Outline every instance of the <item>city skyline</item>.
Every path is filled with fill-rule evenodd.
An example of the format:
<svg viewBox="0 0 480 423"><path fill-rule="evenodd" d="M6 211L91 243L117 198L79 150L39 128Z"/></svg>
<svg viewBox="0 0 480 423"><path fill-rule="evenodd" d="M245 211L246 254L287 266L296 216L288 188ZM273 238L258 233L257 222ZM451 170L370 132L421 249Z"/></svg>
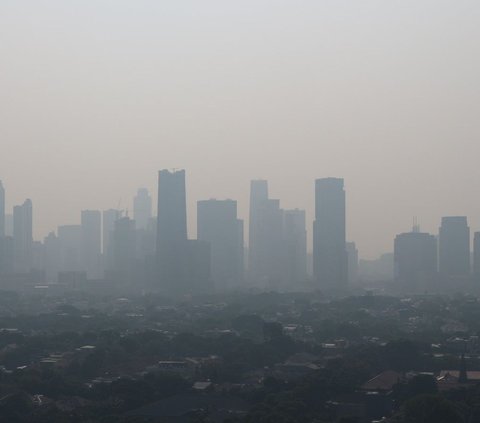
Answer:
<svg viewBox="0 0 480 423"><path fill-rule="evenodd" d="M188 207L190 232L195 234L195 201L212 197L236 199L240 218L247 220L249 179L269 179L272 198L281 198L283 207L307 209L307 223L313 219L312 180L331 175L344 178L349 191L348 238L356 240L361 256L373 258L392 248L392 236L408 229L412 216L417 216L425 231L435 232L441 215L467 215L472 228L480 228L480 201L473 196L480 173L476 160L479 152L478 54L478 13L480 4L475 0L406 2L377 0L334 2L304 1L301 6L284 1L200 2L160 2L119 0L112 8L102 1L71 6L60 0L2 2L0 17L2 31L0 126L1 147L8 153L0 155L1 178L9 189L8 208L30 196L36 205L35 238L42 238L55 226L75 221L78 210L117 208L120 198L124 209L139 186L156 193L154 173L160 168L183 167L189 170Z"/></svg>
<svg viewBox="0 0 480 423"><path fill-rule="evenodd" d="M480 231L480 216L470 216L464 213L459 213L450 215L437 211L438 221L432 225L424 225L421 218L419 219L418 215L406 216L400 229L396 232L392 228L388 233L390 240L387 244L386 249L373 252L361 248L365 245L364 239L355 239L349 235L351 231L348 222L352 220L351 211L349 207L350 197L355 197L355 193L348 190L348 181L346 181L348 196L346 214L346 241L355 243L358 249L359 259L368 260L376 259L387 253L393 253L395 236L402 233L407 233L411 227L411 220L414 219L423 232L439 235L439 225L444 217L465 217L471 229L472 237L470 241L470 247L473 252L473 235L476 231ZM249 246L249 232L248 227L250 219L248 209L250 205L250 198L243 204L238 200L228 196L224 198L212 195L197 199L189 196L190 185L195 184L195 180L190 176L186 185L186 201L187 233L188 238L194 238L197 231L197 217L196 208L199 201L215 200L220 201L232 200L238 202L238 217L245 222L244 233L245 248ZM157 218L158 188L151 190L147 188L148 184L142 184L133 190L130 196L120 199L116 204L121 208L109 207L103 209L93 204L89 209L103 213L115 210L122 215L128 215L134 220L135 202L141 191L142 195L148 195L148 201L155 205L147 215L151 218ZM33 240L42 241L52 232L56 232L58 227L73 225L80 225L82 211L89 210L81 205L75 213L72 219L60 222L52 227L39 229L38 223L40 211L37 206L33 217ZM315 182L318 178L311 181L312 191L310 200L313 204L312 209L305 209L307 228L307 252L313 255L313 234L312 225L315 220ZM4 180L0 179L3 188L1 192L4 196L5 213L5 231L13 230L13 208L23 202L23 200L18 204L14 204L10 198L10 191ZM102 233L102 251L104 240L109 234ZM290 209L303 209L297 205L292 204ZM345 179L343 178L327 177L322 179ZM27 199L35 198L35 195L27 195ZM271 187L270 181L262 179ZM244 215L240 214L242 210L246 211ZM284 200L279 198L283 206ZM179 169L172 169L173 173ZM472 223L477 220L479 224Z"/></svg>

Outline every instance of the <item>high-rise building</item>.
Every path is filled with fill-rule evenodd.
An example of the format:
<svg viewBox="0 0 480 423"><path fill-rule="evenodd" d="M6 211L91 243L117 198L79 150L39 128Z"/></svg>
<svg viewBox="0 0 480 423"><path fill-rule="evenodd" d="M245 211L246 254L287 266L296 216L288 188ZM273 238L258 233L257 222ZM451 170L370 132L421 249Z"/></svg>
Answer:
<svg viewBox="0 0 480 423"><path fill-rule="evenodd" d="M30 199L28 199L21 205L15 206L13 211L14 221L13 237L14 247L14 268L15 272L20 273L28 272L31 270L32 262L33 230L32 207L32 203Z"/></svg>
<svg viewBox="0 0 480 423"><path fill-rule="evenodd" d="M473 247L473 273L475 281L478 282L480 281L480 232L475 232L474 234Z"/></svg>
<svg viewBox="0 0 480 423"><path fill-rule="evenodd" d="M158 186L158 203L157 226L157 250L160 254L163 250L167 250L173 245L185 242L187 238L186 196L185 181L185 170L180 170L176 171L162 170L159 173Z"/></svg>
<svg viewBox="0 0 480 423"><path fill-rule="evenodd" d="M266 201L268 201L268 182L265 180L252 180L250 187L250 200L249 223L249 236L248 259L249 278L255 280L259 272L259 265L258 260L262 246L262 241L260 238L261 215Z"/></svg>
<svg viewBox="0 0 480 423"><path fill-rule="evenodd" d="M119 210L113 209L103 210L102 221L103 219L102 232L102 248L104 265L104 269L111 269L113 265L113 249L111 240L115 225L114 223L122 217L122 212Z"/></svg>
<svg viewBox="0 0 480 423"><path fill-rule="evenodd" d="M84 272L85 270L82 261L82 225L63 225L58 227L57 233L58 235L58 242L60 253L59 272Z"/></svg>
<svg viewBox="0 0 480 423"><path fill-rule="evenodd" d="M283 237L285 244L285 253L284 264L287 287L286 288L290 290L295 290L298 283L306 282L307 276L307 246L306 223L306 216L304 210L295 209L291 210L284 210L284 218Z"/></svg>
<svg viewBox="0 0 480 423"><path fill-rule="evenodd" d="M348 280L349 284L354 284L358 282L359 258L358 250L354 242L346 242L347 259L348 263L347 269L348 267Z"/></svg>
<svg viewBox="0 0 480 423"><path fill-rule="evenodd" d="M81 213L82 241L82 258L83 270L87 272L87 277L90 279L99 279L101 276L101 249L102 243L101 239L102 235L101 222L102 219L101 212L97 210L83 210Z"/></svg>
<svg viewBox="0 0 480 423"><path fill-rule="evenodd" d="M5 217L5 235L8 237L13 237L13 214L6 214Z"/></svg>
<svg viewBox="0 0 480 423"><path fill-rule="evenodd" d="M3 186L2 181L0 181L0 239L6 236L5 225L5 190Z"/></svg>
<svg viewBox="0 0 480 423"><path fill-rule="evenodd" d="M123 217L115 222L112 236L113 258L111 273L114 277L115 281L120 284L127 285L132 283L135 267L135 221L127 217Z"/></svg>
<svg viewBox="0 0 480 423"><path fill-rule="evenodd" d="M152 200L147 189L145 188L140 188L134 198L134 218L136 225L136 229L147 229L150 220L152 216Z"/></svg>
<svg viewBox="0 0 480 423"><path fill-rule="evenodd" d="M60 243L58 238L54 232L50 232L44 239L44 243L43 241L45 251L44 266L46 281L55 283L58 282L58 276L60 269L61 256L60 247Z"/></svg>
<svg viewBox="0 0 480 423"><path fill-rule="evenodd" d="M219 200L212 199L197 202L197 237L199 241L205 241L210 244L211 258L211 272L213 281L217 290L223 290L238 287L243 278L243 222L237 218L237 202L232 200Z"/></svg>
<svg viewBox="0 0 480 423"><path fill-rule="evenodd" d="M162 170L159 172L158 185L157 240L156 245L159 275L161 285L160 289L163 289L169 293L173 293L179 289L183 290L187 282L183 281L185 274L185 267L187 235L186 200L185 177L185 170L176 171Z"/></svg>
<svg viewBox="0 0 480 423"><path fill-rule="evenodd" d="M346 286L348 278L346 243L346 213L344 183L343 179L335 178L316 179L315 190L315 219L313 229L314 278L322 287L335 288L342 288Z"/></svg>
<svg viewBox="0 0 480 423"><path fill-rule="evenodd" d="M467 277L470 273L470 231L466 216L450 216L448 217L443 217L439 233L439 270L442 276L451 277Z"/></svg>
<svg viewBox="0 0 480 423"><path fill-rule="evenodd" d="M279 200L268 198L268 181L260 180L251 181L250 204L249 241L249 260L248 264L249 272L249 279L260 287L277 288L283 287L286 277L284 270L285 245L283 241L283 233L284 215Z"/></svg>
<svg viewBox="0 0 480 423"><path fill-rule="evenodd" d="M416 226L413 231L408 233L403 233L396 236L394 244L394 280L403 288L416 290L428 287L432 283L437 272L437 241L435 236L427 233L421 233Z"/></svg>

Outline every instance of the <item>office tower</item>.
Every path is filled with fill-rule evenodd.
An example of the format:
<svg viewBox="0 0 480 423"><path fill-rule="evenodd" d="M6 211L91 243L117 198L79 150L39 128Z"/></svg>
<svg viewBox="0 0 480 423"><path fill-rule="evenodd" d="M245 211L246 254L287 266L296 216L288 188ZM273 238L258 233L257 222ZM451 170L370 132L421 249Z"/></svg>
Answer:
<svg viewBox="0 0 480 423"><path fill-rule="evenodd" d="M262 245L260 237L259 239L261 222L261 213L264 207L265 202L268 201L268 182L265 180L252 180L250 187L250 200L249 223L249 237L248 260L249 277L253 280L257 279L257 276L259 272L259 265L258 261Z"/></svg>
<svg viewBox="0 0 480 423"><path fill-rule="evenodd" d="M58 282L58 274L60 270L59 266L61 261L60 243L58 238L54 232L50 232L44 239L45 259L44 257L45 265L44 263L46 281L52 283Z"/></svg>
<svg viewBox="0 0 480 423"><path fill-rule="evenodd" d="M0 181L0 239L6 236L5 225L5 190L3 186L2 181Z"/></svg>
<svg viewBox="0 0 480 423"><path fill-rule="evenodd" d="M232 200L219 200L212 199L197 202L197 237L199 241L205 241L210 244L211 262L211 273L213 281L217 290L223 290L238 287L243 278L243 222L237 218L237 202Z"/></svg>
<svg viewBox="0 0 480 423"><path fill-rule="evenodd" d="M439 268L441 275L448 277L467 277L470 273L470 230L467 222L467 218L463 216L452 216L448 217L443 217L439 233Z"/></svg>
<svg viewBox="0 0 480 423"><path fill-rule="evenodd" d="M474 234L473 247L473 273L475 281L480 281L480 232L475 232Z"/></svg>
<svg viewBox="0 0 480 423"><path fill-rule="evenodd" d="M437 271L437 241L435 236L427 233L421 233L417 227L414 227L413 231L408 233L403 233L396 236L394 243L394 279L401 287L411 289L419 289L428 287L433 281Z"/></svg>
<svg viewBox="0 0 480 423"><path fill-rule="evenodd" d="M83 210L81 213L81 224L82 232L81 236L82 248L82 260L83 270L86 271L88 279L99 279L101 276L101 238L102 234L101 229L101 212L96 210Z"/></svg>
<svg viewBox="0 0 480 423"><path fill-rule="evenodd" d="M182 257L182 274L178 281L181 285L175 289L174 293L187 294L194 293L198 294L210 292L212 290L211 275L211 250L209 242L198 240L186 240L184 250Z"/></svg>
<svg viewBox="0 0 480 423"><path fill-rule="evenodd" d="M82 229L81 225L62 225L64 226L59 226L57 231L60 253L59 272L80 272L84 271L82 260Z"/></svg>
<svg viewBox="0 0 480 423"><path fill-rule="evenodd" d="M113 258L112 269L115 282L125 285L130 285L133 279L135 267L135 221L127 217L123 217L115 222L112 237Z"/></svg>
<svg viewBox="0 0 480 423"><path fill-rule="evenodd" d="M13 214L6 214L5 217L5 236L9 237L13 237Z"/></svg>
<svg viewBox="0 0 480 423"><path fill-rule="evenodd" d="M348 282L352 284L358 282L358 275L359 259L358 250L354 242L346 242L347 259L348 265L347 267L348 271Z"/></svg>
<svg viewBox="0 0 480 423"><path fill-rule="evenodd" d="M299 283L305 282L307 278L307 246L306 221L305 210L294 209L292 210L284 210L284 220L283 237L285 244L285 256L284 261L285 275L288 289L295 290Z"/></svg>
<svg viewBox="0 0 480 423"><path fill-rule="evenodd" d="M255 180L251 182L250 203L249 248L249 277L251 281L261 287L276 288L283 287L286 277L284 270L285 245L283 241L283 211L278 200L268 198L268 186L267 181L261 180Z"/></svg>
<svg viewBox="0 0 480 423"><path fill-rule="evenodd" d="M346 221L345 198L344 183L343 179L335 178L316 179L315 190L315 218L313 232L314 278L322 287L335 288L342 288L346 286L348 278L346 244Z"/></svg>
<svg viewBox="0 0 480 423"><path fill-rule="evenodd" d="M136 229L146 229L152 216L152 200L147 189L145 188L140 188L134 198L134 218L136 225Z"/></svg>
<svg viewBox="0 0 480 423"><path fill-rule="evenodd" d="M159 275L163 289L170 293L177 290L185 288L186 281L182 280L185 275L184 271L185 267L187 232L186 205L185 174L185 170L174 171L162 170L159 173L158 186L157 242L156 246L159 270Z"/></svg>
<svg viewBox="0 0 480 423"><path fill-rule="evenodd" d="M187 238L186 198L185 181L185 170L174 171L162 170L159 172L158 187L158 204L157 227L157 251L160 253L174 245L185 242Z"/></svg>
<svg viewBox="0 0 480 423"><path fill-rule="evenodd" d="M31 270L32 260L33 230L32 209L32 203L30 199L28 199L21 205L15 206L13 212L14 225L13 232L14 258L14 271L18 273L28 272Z"/></svg>
<svg viewBox="0 0 480 423"><path fill-rule="evenodd" d="M14 245L12 236L7 236L0 239L0 275L10 274L14 272Z"/></svg>
<svg viewBox="0 0 480 423"><path fill-rule="evenodd" d="M113 234L115 223L118 220L122 217L122 213L120 210L113 209L105 210L104 209L102 218L103 222L102 229L102 248L104 269L111 269L113 265L113 249L111 245L112 234Z"/></svg>

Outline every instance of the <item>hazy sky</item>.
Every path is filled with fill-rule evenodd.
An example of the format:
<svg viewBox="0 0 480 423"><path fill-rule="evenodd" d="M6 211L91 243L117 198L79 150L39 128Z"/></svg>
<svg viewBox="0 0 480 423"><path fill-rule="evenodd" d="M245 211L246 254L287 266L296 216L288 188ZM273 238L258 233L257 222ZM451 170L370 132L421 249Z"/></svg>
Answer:
<svg viewBox="0 0 480 423"><path fill-rule="evenodd" d="M120 207L129 209L137 187L144 186L155 192L159 168L186 168L191 236L195 236L195 201L212 197L238 199L240 216L247 219L249 179L268 178L272 197L279 198L284 208L307 208L311 233L314 178L330 176L344 177L347 191L348 238L357 242L362 257L371 257L392 249L393 235L410 228L413 215L417 216L424 230L436 233L441 215L459 214L468 216L472 230L480 230L480 0L165 0L0 0L0 176L7 190L8 208L30 196L34 204L36 238L40 238L58 225L79 222L79 209Z"/></svg>

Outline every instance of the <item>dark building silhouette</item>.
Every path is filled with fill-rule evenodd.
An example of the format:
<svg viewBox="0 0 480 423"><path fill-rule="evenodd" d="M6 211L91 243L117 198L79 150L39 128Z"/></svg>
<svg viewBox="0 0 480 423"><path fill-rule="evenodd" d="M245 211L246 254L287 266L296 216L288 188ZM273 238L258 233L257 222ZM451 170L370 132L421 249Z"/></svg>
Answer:
<svg viewBox="0 0 480 423"><path fill-rule="evenodd" d="M465 216L452 216L448 217L443 217L439 233L439 270L442 276L451 277L467 277L470 273L470 230Z"/></svg>
<svg viewBox="0 0 480 423"><path fill-rule="evenodd" d="M417 227L413 228L412 232L400 234L396 236L394 244L394 278L403 288L414 289L419 289L427 287L432 283L437 272L437 241L435 236L427 233L421 233Z"/></svg>
<svg viewBox="0 0 480 423"><path fill-rule="evenodd" d="M60 256L59 271L64 273L73 272L84 272L84 267L82 261L82 225L63 225L58 227L58 240L60 252Z"/></svg>
<svg viewBox="0 0 480 423"><path fill-rule="evenodd" d="M133 282L135 269L135 221L126 216L115 221L111 240L111 244L113 253L113 259L112 268L107 272L115 283L126 286L131 286Z"/></svg>
<svg viewBox="0 0 480 423"><path fill-rule="evenodd" d="M101 276L101 243L102 231L101 226L102 222L101 212L96 210L85 210L81 212L81 242L82 266L89 279L99 279Z"/></svg>
<svg viewBox="0 0 480 423"><path fill-rule="evenodd" d="M298 284L307 281L307 244L306 221L306 215L304 210L294 209L290 210L284 210L283 214L284 222L283 229L284 255L284 265L286 281L285 289L294 290L298 289Z"/></svg>
<svg viewBox="0 0 480 423"><path fill-rule="evenodd" d="M249 260L248 264L250 280L261 287L278 288L284 284L285 278L284 266L285 248L283 240L283 211L278 200L268 198L268 185L266 180L255 180L251 182L250 203L249 250Z"/></svg>
<svg viewBox="0 0 480 423"><path fill-rule="evenodd" d="M474 234L473 247L473 273L475 281L480 281L480 232L475 232Z"/></svg>
<svg viewBox="0 0 480 423"><path fill-rule="evenodd" d="M187 239L186 197L185 180L185 170L176 171L162 170L159 172L158 185L158 203L157 226L157 253L161 256L168 253L171 249L180 244L184 244Z"/></svg>
<svg viewBox="0 0 480 423"><path fill-rule="evenodd" d="M342 288L346 286L348 277L347 265L346 238L346 213L344 183L343 179L335 178L316 179L315 190L315 219L313 229L313 242L314 278L322 287L335 288Z"/></svg>
<svg viewBox="0 0 480 423"><path fill-rule="evenodd" d="M133 199L134 218L136 225L136 229L147 229L147 228L152 217L152 200L150 194L146 188L139 188L137 194Z"/></svg>
<svg viewBox="0 0 480 423"><path fill-rule="evenodd" d="M211 259L211 275L216 289L220 290L231 289L239 286L243 279L243 221L237 218L237 202L232 200L218 200L212 199L197 202L197 237L199 241L204 241L210 243Z"/></svg>
<svg viewBox="0 0 480 423"><path fill-rule="evenodd" d="M157 240L156 244L158 276L161 285L152 288L161 290L168 294L177 295L188 294L194 292L203 292L209 288L210 282L210 247L208 243L194 240L188 240L187 234L185 170L174 171L162 170L159 172L158 189Z"/></svg>
<svg viewBox="0 0 480 423"><path fill-rule="evenodd" d="M0 239L6 236L5 219L5 190L1 180L0 182Z"/></svg>
<svg viewBox="0 0 480 423"><path fill-rule="evenodd" d="M33 231L32 206L32 201L28 199L21 205L15 206L13 212L14 223L13 236L14 258L14 271L18 273L23 273L31 271L32 261Z"/></svg>
<svg viewBox="0 0 480 423"><path fill-rule="evenodd" d="M115 226L115 222L122 217L122 211L115 209L109 209L103 211L102 216L102 242L103 264L103 269L111 269L113 266L113 248L112 241L113 233Z"/></svg>

